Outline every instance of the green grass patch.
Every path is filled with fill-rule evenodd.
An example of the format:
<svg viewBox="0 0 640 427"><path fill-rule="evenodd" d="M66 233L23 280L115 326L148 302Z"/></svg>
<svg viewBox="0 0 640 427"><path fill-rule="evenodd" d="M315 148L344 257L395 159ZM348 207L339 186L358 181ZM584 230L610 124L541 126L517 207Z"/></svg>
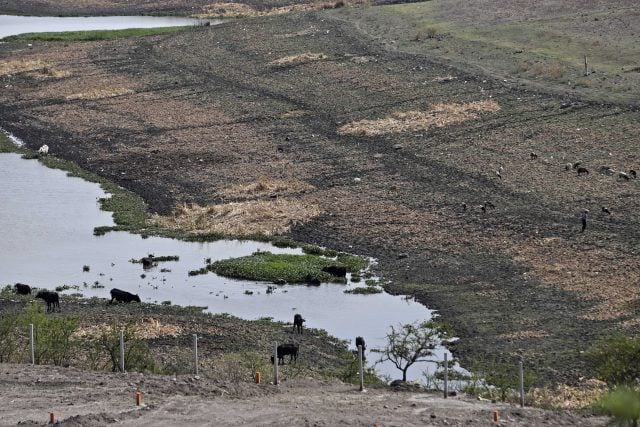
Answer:
<svg viewBox="0 0 640 427"><path fill-rule="evenodd" d="M217 261L205 268L225 277L248 280L271 281L283 280L289 283L308 283L315 279L324 282L344 281L344 278L337 278L323 271L322 268L333 265L344 266L334 260L315 255L306 254L302 255L282 254L273 254L269 252L257 252L249 256Z"/></svg>
<svg viewBox="0 0 640 427"><path fill-rule="evenodd" d="M346 266L349 272L356 273L362 270L368 266L369 262L367 258L361 256L344 253L338 253L336 258L339 263Z"/></svg>
<svg viewBox="0 0 640 427"><path fill-rule="evenodd" d="M123 38L151 36L182 31L193 28L193 26L179 26L175 27L145 28L139 28L116 30L71 31L69 32L57 32L27 33L6 37L4 41L60 41L65 42L110 40Z"/></svg>

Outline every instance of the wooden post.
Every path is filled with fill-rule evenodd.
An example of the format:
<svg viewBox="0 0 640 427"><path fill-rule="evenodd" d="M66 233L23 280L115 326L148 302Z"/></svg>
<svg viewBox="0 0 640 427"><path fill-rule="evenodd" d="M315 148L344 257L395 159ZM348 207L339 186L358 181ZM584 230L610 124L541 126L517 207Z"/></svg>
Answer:
<svg viewBox="0 0 640 427"><path fill-rule="evenodd" d="M448 356L446 352L444 355L444 398L446 399L448 395Z"/></svg>
<svg viewBox="0 0 640 427"><path fill-rule="evenodd" d="M277 346L277 342L274 342L274 354L273 358L274 362L274 385L278 385L279 384L278 379L278 361Z"/></svg>
<svg viewBox="0 0 640 427"><path fill-rule="evenodd" d="M195 375L199 375L198 356L198 339L197 334L193 334L193 357L194 371Z"/></svg>
<svg viewBox="0 0 640 427"><path fill-rule="evenodd" d="M519 379L520 399L520 405L523 409L525 400L524 391L524 384L523 365L523 361L524 360L520 359L518 364L519 370Z"/></svg>
<svg viewBox="0 0 640 427"><path fill-rule="evenodd" d="M141 404L142 393L138 391L135 394L135 396L136 406L140 406Z"/></svg>
<svg viewBox="0 0 640 427"><path fill-rule="evenodd" d="M120 332L120 366L121 372L125 373L125 361L124 332L122 329Z"/></svg>
<svg viewBox="0 0 640 427"><path fill-rule="evenodd" d="M358 345L358 351L359 371L360 387L359 389L362 393L364 390L364 383L363 362L363 350L361 345Z"/></svg>
<svg viewBox="0 0 640 427"><path fill-rule="evenodd" d="M29 331L30 349L30 356L31 364L35 366L35 352L34 331L34 325L30 323L29 327Z"/></svg>
<svg viewBox="0 0 640 427"><path fill-rule="evenodd" d="M49 424L55 424L55 414L52 412L50 412L49 415Z"/></svg>

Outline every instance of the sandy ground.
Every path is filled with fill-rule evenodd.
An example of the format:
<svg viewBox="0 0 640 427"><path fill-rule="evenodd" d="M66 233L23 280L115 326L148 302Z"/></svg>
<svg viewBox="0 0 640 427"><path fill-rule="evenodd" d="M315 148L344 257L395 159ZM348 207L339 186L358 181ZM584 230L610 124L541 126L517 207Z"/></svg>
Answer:
<svg viewBox="0 0 640 427"><path fill-rule="evenodd" d="M520 426L604 426L607 419L565 412L561 413L476 400L459 396L442 399L439 394L399 392L386 388L369 389L364 393L359 392L357 387L336 382L325 382L302 379L286 380L276 387L270 384L224 383L192 376L177 377L134 374L115 374L97 373L61 367L0 364L0 425L46 425L51 411L62 426L85 426L112 425L119 426L204 425L333 426L339 425L384 426L496 425L492 420L492 411L499 410L501 425ZM138 391L142 393L142 406L136 407L134 394Z"/></svg>

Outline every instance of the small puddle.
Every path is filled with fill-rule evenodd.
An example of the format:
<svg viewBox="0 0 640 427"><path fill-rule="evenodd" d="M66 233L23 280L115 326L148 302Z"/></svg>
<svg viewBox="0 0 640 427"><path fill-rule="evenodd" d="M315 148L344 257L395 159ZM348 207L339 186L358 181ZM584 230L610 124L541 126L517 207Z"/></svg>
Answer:
<svg viewBox="0 0 640 427"><path fill-rule="evenodd" d="M0 15L0 39L12 35L26 33L107 30L114 30L136 28L148 28L182 26L199 25L206 23L213 25L223 22L219 20L204 20L181 17L163 16L114 16L92 17L44 17L26 16Z"/></svg>

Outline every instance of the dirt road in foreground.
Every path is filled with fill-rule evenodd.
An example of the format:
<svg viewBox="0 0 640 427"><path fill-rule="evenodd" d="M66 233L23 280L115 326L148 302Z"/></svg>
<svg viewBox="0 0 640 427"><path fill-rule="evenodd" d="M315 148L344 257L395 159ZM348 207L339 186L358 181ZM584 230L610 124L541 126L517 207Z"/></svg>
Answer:
<svg viewBox="0 0 640 427"><path fill-rule="evenodd" d="M177 377L134 374L118 374L98 373L58 367L0 364L0 425L46 425L51 411L64 427L105 425L124 426L193 425L335 426L340 425L371 426L423 426L462 425L485 426L496 425L491 421L492 411L498 410L504 426L605 426L606 418L584 416L567 412L559 413L529 408L522 409L504 404L496 404L459 397L443 399L438 395L422 393L394 392L388 388L370 389L361 394L355 386L334 382L322 382L302 379L284 380L278 388L268 384L225 383L188 376ZM135 391L143 393L141 408L135 405Z"/></svg>

